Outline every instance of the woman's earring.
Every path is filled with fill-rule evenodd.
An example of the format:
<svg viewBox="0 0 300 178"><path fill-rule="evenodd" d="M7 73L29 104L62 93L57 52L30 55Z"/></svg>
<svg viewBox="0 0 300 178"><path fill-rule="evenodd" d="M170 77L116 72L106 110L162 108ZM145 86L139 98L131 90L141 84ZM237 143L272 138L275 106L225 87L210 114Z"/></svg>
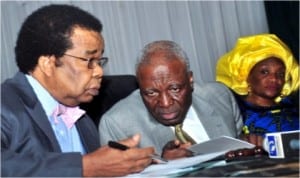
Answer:
<svg viewBox="0 0 300 178"><path fill-rule="evenodd" d="M252 89L251 91L251 86L249 85L247 89L248 93L248 95L251 95Z"/></svg>

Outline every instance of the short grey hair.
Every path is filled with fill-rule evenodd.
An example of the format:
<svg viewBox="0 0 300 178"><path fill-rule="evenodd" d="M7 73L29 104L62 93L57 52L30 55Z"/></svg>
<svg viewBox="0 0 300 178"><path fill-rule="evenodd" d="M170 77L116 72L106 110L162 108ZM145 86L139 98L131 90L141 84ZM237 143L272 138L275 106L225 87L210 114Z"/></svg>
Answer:
<svg viewBox="0 0 300 178"><path fill-rule="evenodd" d="M138 71L138 70L141 65L149 63L151 60L151 58L152 54L158 51L164 51L168 54L167 55L167 60L171 60L175 58L168 57L169 56L174 56L174 55L181 60L186 64L187 71L190 71L189 59L186 53L178 44L173 41L163 40L159 40L161 41L155 41L148 44L140 51L140 53L137 58L136 67L136 75Z"/></svg>

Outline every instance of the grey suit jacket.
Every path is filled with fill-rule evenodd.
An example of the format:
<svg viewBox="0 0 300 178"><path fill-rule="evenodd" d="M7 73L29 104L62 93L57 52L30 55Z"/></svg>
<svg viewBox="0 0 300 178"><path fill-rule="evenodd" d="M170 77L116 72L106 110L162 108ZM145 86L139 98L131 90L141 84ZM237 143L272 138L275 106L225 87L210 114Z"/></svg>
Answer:
<svg viewBox="0 0 300 178"><path fill-rule="evenodd" d="M105 145L110 140L118 140L126 138L137 133L141 134L141 138L140 147L146 147L151 146L155 147L156 152L160 154L164 145L169 141L175 139L175 135L170 127L158 123L149 113L144 105L138 90L136 90L130 95L116 104L102 116L99 126L100 140L101 145ZM225 135L229 136L236 137L240 134L242 126L242 118L234 97L227 87L219 83L213 82L200 86L195 84L192 101L192 104L210 139Z"/></svg>
<svg viewBox="0 0 300 178"><path fill-rule="evenodd" d="M17 73L14 78L8 80L1 84L1 169L1 176L14 176L23 177L27 176L48 177L62 177L66 176L71 177L82 177L82 155L78 152L66 153L62 153L60 147L46 115L40 103L24 75L21 73ZM76 124L80 137L87 152L91 152L97 149L100 145L97 129L90 118L85 115L76 122Z"/></svg>

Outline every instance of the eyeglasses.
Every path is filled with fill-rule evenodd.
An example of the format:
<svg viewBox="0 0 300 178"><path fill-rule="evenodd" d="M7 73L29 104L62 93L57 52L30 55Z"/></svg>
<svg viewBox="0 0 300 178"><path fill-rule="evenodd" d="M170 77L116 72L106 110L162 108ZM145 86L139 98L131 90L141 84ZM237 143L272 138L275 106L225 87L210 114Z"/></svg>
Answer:
<svg viewBox="0 0 300 178"><path fill-rule="evenodd" d="M83 61L87 61L88 63L88 68L90 69L94 69L95 67L94 63L95 64L97 64L101 67L103 67L108 61L108 57L94 58L87 59L82 57L79 57L68 54L62 54L64 55L78 59L82 60Z"/></svg>

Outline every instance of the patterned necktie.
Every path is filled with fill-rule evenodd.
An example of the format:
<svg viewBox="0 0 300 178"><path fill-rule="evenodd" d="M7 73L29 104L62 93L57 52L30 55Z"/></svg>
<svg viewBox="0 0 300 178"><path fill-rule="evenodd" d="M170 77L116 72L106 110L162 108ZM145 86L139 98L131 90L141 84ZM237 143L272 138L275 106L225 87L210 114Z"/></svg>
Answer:
<svg viewBox="0 0 300 178"><path fill-rule="evenodd" d="M68 129L70 129L75 123L85 112L85 111L80 109L77 105L77 107L68 107L61 104L59 104L54 110L52 114L53 118L54 118L54 122L57 124L59 121L58 122L58 117L61 117L62 121L64 122Z"/></svg>
<svg viewBox="0 0 300 178"><path fill-rule="evenodd" d="M188 135L182 128L182 124L179 124L175 126L175 134L177 138L181 143L185 143L190 142L191 144L195 144L196 143L193 138Z"/></svg>

